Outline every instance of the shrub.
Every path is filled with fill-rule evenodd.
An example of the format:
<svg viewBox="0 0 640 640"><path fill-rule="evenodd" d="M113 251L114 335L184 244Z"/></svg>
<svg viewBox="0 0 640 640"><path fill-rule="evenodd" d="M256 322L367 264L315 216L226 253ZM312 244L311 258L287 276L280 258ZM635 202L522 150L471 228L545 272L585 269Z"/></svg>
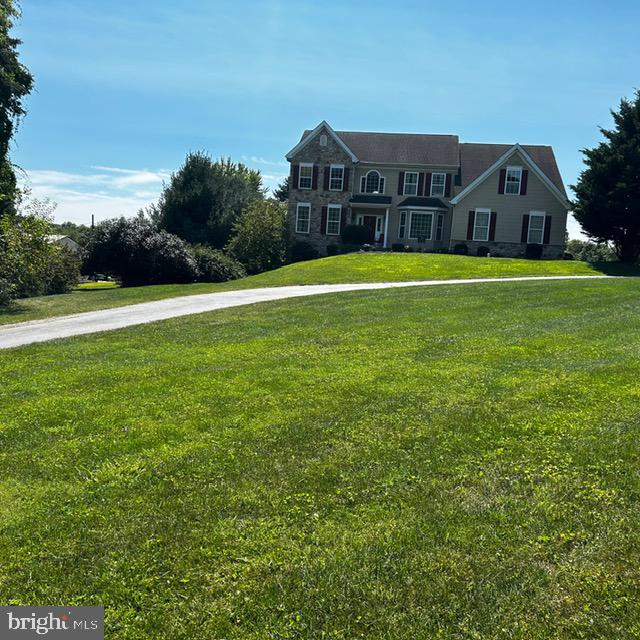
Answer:
<svg viewBox="0 0 640 640"><path fill-rule="evenodd" d="M573 254L566 252L564 253L563 254L563 260L566 260L571 261L575 259L573 255Z"/></svg>
<svg viewBox="0 0 640 640"><path fill-rule="evenodd" d="M368 229L362 225L350 224L342 227L341 236L342 242L346 245L356 245L360 246L366 243L368 238Z"/></svg>
<svg viewBox="0 0 640 640"><path fill-rule="evenodd" d="M406 246L402 243L392 243L391 248L392 252L404 252Z"/></svg>
<svg viewBox="0 0 640 640"><path fill-rule="evenodd" d="M458 255L468 255L468 247L467 245L463 243L459 243L454 246L454 253Z"/></svg>
<svg viewBox="0 0 640 640"><path fill-rule="evenodd" d="M614 250L610 246L605 243L597 243L575 239L567 242L566 251L572 255L574 259L589 262L605 262L616 261L617 257Z"/></svg>
<svg viewBox="0 0 640 640"><path fill-rule="evenodd" d="M525 257L528 259L541 259L543 251L543 246L540 244L526 244Z"/></svg>
<svg viewBox="0 0 640 640"><path fill-rule="evenodd" d="M287 205L280 202L267 200L254 202L243 214L239 220L234 226L231 240L227 248L228 253L244 265L248 273L255 274L282 266L286 256L286 221Z"/></svg>
<svg viewBox="0 0 640 640"><path fill-rule="evenodd" d="M336 244L331 244L326 247L326 252L327 256L334 256L339 254L340 253L340 249L338 245Z"/></svg>
<svg viewBox="0 0 640 640"><path fill-rule="evenodd" d="M43 289L42 293L46 295L66 293L72 289L80 280L80 274L81 260L77 255L65 247L54 245L43 279Z"/></svg>
<svg viewBox="0 0 640 640"><path fill-rule="evenodd" d="M116 277L121 280L123 286L194 282L198 274L196 262L189 246L181 239L164 231L157 231L152 223L142 216L131 219L122 218L105 221L96 226L88 246L83 269L85 273L105 273Z"/></svg>
<svg viewBox="0 0 640 640"><path fill-rule="evenodd" d="M365 246L356 244L344 244L339 247L339 252L342 254L346 254L360 251L364 249L366 250Z"/></svg>
<svg viewBox="0 0 640 640"><path fill-rule="evenodd" d="M490 249L489 248L484 246L481 246L477 248L477 256L480 257L485 257L490 253Z"/></svg>
<svg viewBox="0 0 640 640"><path fill-rule="evenodd" d="M296 241L289 247L288 254L288 258L289 262L295 262L311 260L319 257L319 252L309 241Z"/></svg>
<svg viewBox="0 0 640 640"><path fill-rule="evenodd" d="M221 251L210 247L206 245L196 245L193 249L194 257L196 262L198 275L197 276L198 280L202 282L223 282L242 278L246 276L246 272L242 264L232 258Z"/></svg>

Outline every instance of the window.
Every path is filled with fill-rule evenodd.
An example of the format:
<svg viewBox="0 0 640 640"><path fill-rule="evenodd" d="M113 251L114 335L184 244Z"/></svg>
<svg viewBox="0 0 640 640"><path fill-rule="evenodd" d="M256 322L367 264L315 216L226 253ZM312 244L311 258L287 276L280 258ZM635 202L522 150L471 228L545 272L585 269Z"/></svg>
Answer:
<svg viewBox="0 0 640 640"><path fill-rule="evenodd" d="M378 171L372 170L361 178L361 193L378 193L383 194L385 186L385 179L380 175Z"/></svg>
<svg viewBox="0 0 640 640"><path fill-rule="evenodd" d="M343 191L344 169L344 165L331 165L330 170L330 174L329 189L333 191Z"/></svg>
<svg viewBox="0 0 640 640"><path fill-rule="evenodd" d="M531 212L529 216L529 222L527 242L531 244L543 244L545 217L545 212Z"/></svg>
<svg viewBox="0 0 640 640"><path fill-rule="evenodd" d="M405 235L406 225L406 218L407 214L404 211L399 213L398 239L404 239Z"/></svg>
<svg viewBox="0 0 640 640"><path fill-rule="evenodd" d="M319 139L319 142L320 146L325 147L327 146L327 136L324 134L322 134Z"/></svg>
<svg viewBox="0 0 640 640"><path fill-rule="evenodd" d="M491 213L489 209L484 209L476 208L475 213L475 220L473 234L473 241L487 241L489 238L489 231L490 217Z"/></svg>
<svg viewBox="0 0 640 640"><path fill-rule="evenodd" d="M417 195L418 177L418 172L405 172L404 177L404 195Z"/></svg>
<svg viewBox="0 0 640 640"><path fill-rule="evenodd" d="M438 214L437 219L436 230L436 234L435 239L438 240L442 240L443 238L444 216L444 214Z"/></svg>
<svg viewBox="0 0 640 640"><path fill-rule="evenodd" d="M411 211L411 216L409 236L410 239L421 239L430 240L431 238L433 215L432 213L427 213L415 212Z"/></svg>
<svg viewBox="0 0 640 640"><path fill-rule="evenodd" d="M313 164L300 164L299 169L299 174L298 189L311 189L313 180Z"/></svg>
<svg viewBox="0 0 640 640"><path fill-rule="evenodd" d="M341 205L329 205L327 209L327 218L326 235L339 235L340 231Z"/></svg>
<svg viewBox="0 0 640 640"><path fill-rule="evenodd" d="M309 233L310 224L310 220L311 206L309 203L300 203L297 205L296 216L296 233Z"/></svg>
<svg viewBox="0 0 640 640"><path fill-rule="evenodd" d="M522 172L522 167L507 167L506 174L505 193L507 194L520 195Z"/></svg>
<svg viewBox="0 0 640 640"><path fill-rule="evenodd" d="M446 174L444 173L433 173L431 179L431 185L430 196L445 196Z"/></svg>

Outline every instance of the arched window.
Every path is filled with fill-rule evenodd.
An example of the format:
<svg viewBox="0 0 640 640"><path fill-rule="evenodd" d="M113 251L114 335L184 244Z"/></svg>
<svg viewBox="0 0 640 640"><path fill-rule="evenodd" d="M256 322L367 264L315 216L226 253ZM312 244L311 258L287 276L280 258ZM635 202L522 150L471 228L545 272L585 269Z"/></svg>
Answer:
<svg viewBox="0 0 640 640"><path fill-rule="evenodd" d="M327 146L327 136L324 134L323 133L320 137L319 142L320 146L325 147Z"/></svg>
<svg viewBox="0 0 640 640"><path fill-rule="evenodd" d="M375 170L371 170L365 175L361 177L361 192L366 193L384 193L385 180L383 176L381 176L379 172Z"/></svg>

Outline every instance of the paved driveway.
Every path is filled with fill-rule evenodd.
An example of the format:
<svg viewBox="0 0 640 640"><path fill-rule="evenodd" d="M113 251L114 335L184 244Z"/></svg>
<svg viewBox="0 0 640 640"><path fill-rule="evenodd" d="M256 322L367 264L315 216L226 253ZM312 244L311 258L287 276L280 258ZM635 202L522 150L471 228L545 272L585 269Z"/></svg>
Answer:
<svg viewBox="0 0 640 640"><path fill-rule="evenodd" d="M185 296L54 318L0 326L0 349L12 348L33 343L117 329L166 319L266 301L348 291L447 285L470 285L480 283L493 283L547 280L568 280L602 278L610 278L605 275L589 276L545 276L490 278L349 284L306 285L251 289Z"/></svg>

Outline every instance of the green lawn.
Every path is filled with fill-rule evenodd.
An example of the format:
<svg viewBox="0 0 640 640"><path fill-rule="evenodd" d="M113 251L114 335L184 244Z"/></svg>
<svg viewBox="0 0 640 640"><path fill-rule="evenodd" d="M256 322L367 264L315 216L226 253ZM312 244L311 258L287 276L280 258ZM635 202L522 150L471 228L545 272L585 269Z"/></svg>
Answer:
<svg viewBox="0 0 640 640"><path fill-rule="evenodd" d="M0 593L5 604L105 604L108 638L283 639L620 639L640 637L640 412L640 280L562 281L348 293L254 305L0 353ZM558 267L552 263L531 263L531 268Z"/></svg>
<svg viewBox="0 0 640 640"><path fill-rule="evenodd" d="M450 255L373 253L339 256L290 265L274 271L223 284L166 285L123 289L82 290L63 295L34 298L18 302L11 308L0 312L0 324L12 323L126 305L177 296L245 288L306 284L444 279L530 275L587 275L613 270L617 274L630 272L611 264L597 265L574 261L535 261L519 259L491 259ZM630 271L637 275L638 269Z"/></svg>

